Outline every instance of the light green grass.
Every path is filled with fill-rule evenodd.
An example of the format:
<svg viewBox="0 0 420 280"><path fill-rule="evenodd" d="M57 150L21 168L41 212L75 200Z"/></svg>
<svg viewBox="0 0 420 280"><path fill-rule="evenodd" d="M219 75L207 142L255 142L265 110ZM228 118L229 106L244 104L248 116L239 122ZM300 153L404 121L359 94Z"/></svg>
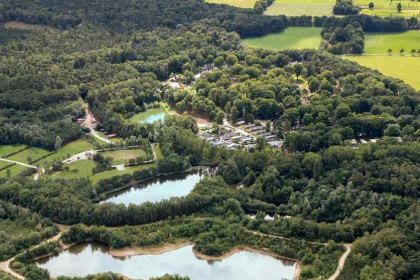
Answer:
<svg viewBox="0 0 420 280"><path fill-rule="evenodd" d="M0 169L4 168L8 166L12 165L12 163L0 160Z"/></svg>
<svg viewBox="0 0 420 280"><path fill-rule="evenodd" d="M234 6L242 8L253 8L256 1L257 0L206 0L207 3L224 4L231 5L229 6Z"/></svg>
<svg viewBox="0 0 420 280"><path fill-rule="evenodd" d="M362 65L379 71L385 75L401 79L408 84L414 87L415 89L420 90L420 72L418 71L420 68L420 57L414 57L406 56L402 57L398 56L345 56L345 58L350 60L355 61Z"/></svg>
<svg viewBox="0 0 420 280"><path fill-rule="evenodd" d="M243 44L253 47L260 48L264 48L274 50L293 49L303 49L307 48L318 49L320 45L322 39L320 35L322 28L314 27L290 27L279 33L275 33L266 35L261 37L250 38L243 40Z"/></svg>
<svg viewBox="0 0 420 280"><path fill-rule="evenodd" d="M163 114L166 112L165 109L161 108L152 108L154 109L149 109L144 112L139 113L132 116L129 120L133 122L141 122L139 123L145 122L152 123L155 119L154 117L157 115Z"/></svg>
<svg viewBox="0 0 420 280"><path fill-rule="evenodd" d="M401 33L365 33L365 45L364 52L367 54L387 54L387 51L390 47L393 51L393 54L399 54L399 50L404 47L405 51L405 54L409 56L412 49L420 49L420 31L414 30Z"/></svg>
<svg viewBox="0 0 420 280"><path fill-rule="evenodd" d="M268 7L264 14L272 16L276 15L297 16L305 15L312 16L328 16L332 15L332 11L334 6L335 1L331 0L300 0L296 1L290 0L276 0L272 5Z"/></svg>
<svg viewBox="0 0 420 280"><path fill-rule="evenodd" d="M96 166L96 162L95 162L91 160L79 160L77 161L72 163L68 165L67 166L71 169L68 171L61 171L48 175L42 175L42 177L57 178L65 179L84 178L89 177L93 175L92 169Z"/></svg>
<svg viewBox="0 0 420 280"><path fill-rule="evenodd" d="M31 147L27 149L12 156L7 158L7 159L16 161L24 163L29 163L27 159L29 155L32 159L32 163L33 162L39 159L44 156L48 155L50 152L46 150L39 148L35 147Z"/></svg>
<svg viewBox="0 0 420 280"><path fill-rule="evenodd" d="M146 153L143 150L139 149L133 149L129 150L124 150L110 151L102 152L101 154L105 157L110 157L113 159L112 162L113 165L118 165L123 164L129 160L130 159L134 159L140 156L146 157Z"/></svg>
<svg viewBox="0 0 420 280"><path fill-rule="evenodd" d="M10 173L11 177L17 176L18 175L27 169L29 168L19 165L15 165L7 169L0 171L0 178L8 177L7 176L7 170L10 170Z"/></svg>
<svg viewBox="0 0 420 280"><path fill-rule="evenodd" d="M413 16L418 17L420 12L420 3L416 1L405 0L401 1L392 1L392 2L384 0L353 0L354 5L358 6L362 8L361 14L374 15L385 17L393 16L394 17L404 17L408 18ZM397 6L398 2L402 4L402 12L399 13L397 10ZM368 6L371 1L375 5L373 10L369 10Z"/></svg>
<svg viewBox="0 0 420 280"><path fill-rule="evenodd" d="M22 150L26 148L28 146L24 145L1 145L0 148L0 157L3 157L8 155Z"/></svg>
<svg viewBox="0 0 420 280"><path fill-rule="evenodd" d="M94 149L95 148L93 144L83 139L79 139L65 145L58 150L57 153L55 153L41 160L40 164L42 165L45 161L51 162L55 160L59 160L61 161L68 158L68 157L85 151Z"/></svg>

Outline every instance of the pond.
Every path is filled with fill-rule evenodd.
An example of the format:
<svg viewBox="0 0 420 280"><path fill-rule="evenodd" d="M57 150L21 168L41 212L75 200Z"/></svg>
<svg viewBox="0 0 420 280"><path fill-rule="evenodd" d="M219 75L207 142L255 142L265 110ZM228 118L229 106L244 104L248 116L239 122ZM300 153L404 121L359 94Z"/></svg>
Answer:
<svg viewBox="0 0 420 280"><path fill-rule="evenodd" d="M138 187L133 187L117 192L112 193L105 198L101 203L110 202L118 204L122 203L128 206L130 203L139 205L147 201L152 202L156 202L173 197L178 197L185 196L190 193L196 184L205 176L210 176L211 172L210 169L204 169L192 173L160 177L159 179L148 181L139 185Z"/></svg>
<svg viewBox="0 0 420 280"><path fill-rule="evenodd" d="M102 244L96 243L82 243L74 246L60 254L42 259L36 261L37 265L49 271L52 278L62 275L67 276L78 277L110 271L121 274L132 279L147 279L154 277L162 276L165 274L177 274L181 276L189 276L191 280L212 279L248 280L255 279L273 280L288 279L292 279L295 273L296 265L294 262L277 259L273 257L246 251L241 251L221 261L208 261L197 258L192 250L192 245L186 246L182 248L157 255L139 255L126 258L116 258L110 255L108 247Z"/></svg>
<svg viewBox="0 0 420 280"><path fill-rule="evenodd" d="M153 123L159 120L163 120L166 114L166 111L162 108L156 108L154 109L149 109L144 112L133 115L130 119L131 121L141 123Z"/></svg>

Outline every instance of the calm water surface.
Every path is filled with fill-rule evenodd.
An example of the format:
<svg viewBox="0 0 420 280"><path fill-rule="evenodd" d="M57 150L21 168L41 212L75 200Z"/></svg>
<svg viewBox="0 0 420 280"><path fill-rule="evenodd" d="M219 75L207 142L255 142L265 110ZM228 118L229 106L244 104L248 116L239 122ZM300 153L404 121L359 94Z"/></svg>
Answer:
<svg viewBox="0 0 420 280"><path fill-rule="evenodd" d="M156 202L173 197L180 197L189 194L196 184L205 176L209 176L208 168L203 170L191 173L178 175L161 177L161 178L143 183L138 187L134 187L118 192L113 193L100 203L108 202L117 203L117 204L122 203L128 206L130 204L141 204L147 201L152 202Z"/></svg>
<svg viewBox="0 0 420 280"><path fill-rule="evenodd" d="M165 112L161 112L159 113L155 113L148 116L142 121L139 122L141 123L153 123L159 120L163 120L165 116L166 113Z"/></svg>
<svg viewBox="0 0 420 280"><path fill-rule="evenodd" d="M125 258L115 258L108 254L108 247L104 245L96 243L83 243L75 246L57 255L36 261L39 266L48 270L53 278L61 275L68 276L83 276L110 271L121 274L133 279L148 279L152 277L157 277L166 274L177 274L181 276L188 276L193 280L206 280L210 279L225 280L245 280L258 279L271 280L292 279L296 268L295 263L282 261L272 257L245 251L241 251L228 258L221 261L210 262L198 259L194 254L192 250L192 246L187 246L177 250L171 251L158 255L142 255Z"/></svg>

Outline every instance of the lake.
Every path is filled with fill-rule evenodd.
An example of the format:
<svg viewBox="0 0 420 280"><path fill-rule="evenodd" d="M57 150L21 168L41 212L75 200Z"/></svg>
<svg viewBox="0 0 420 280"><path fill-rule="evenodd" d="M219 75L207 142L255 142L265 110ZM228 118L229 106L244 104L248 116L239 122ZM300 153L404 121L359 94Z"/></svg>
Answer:
<svg viewBox="0 0 420 280"><path fill-rule="evenodd" d="M128 206L130 203L139 205L147 201L152 202L156 202L173 197L178 197L185 196L191 192L194 187L202 178L211 174L210 169L205 169L191 173L178 175L165 176L158 179L145 182L136 187L132 187L121 191L112 193L100 203L110 202L118 204L122 203Z"/></svg>
<svg viewBox="0 0 420 280"><path fill-rule="evenodd" d="M83 243L74 246L67 250L56 255L42 259L36 261L37 265L48 270L52 278L62 275L67 276L78 277L110 271L115 273L119 273L132 279L147 279L154 277L162 276L165 274L177 274L181 276L189 276L191 280L205 280L209 279L228 280L245 280L258 279L271 280L292 279L297 265L294 262L277 259L273 257L246 251L241 251L221 261L208 261L197 258L192 250L192 245L186 246L182 248L157 255L140 255L124 258L115 258L110 255L108 247L99 243Z"/></svg>
<svg viewBox="0 0 420 280"><path fill-rule="evenodd" d="M166 111L162 108L156 108L152 109L149 109L144 112L133 115L130 119L131 121L141 123L153 123L159 120L164 120L165 114L166 116Z"/></svg>

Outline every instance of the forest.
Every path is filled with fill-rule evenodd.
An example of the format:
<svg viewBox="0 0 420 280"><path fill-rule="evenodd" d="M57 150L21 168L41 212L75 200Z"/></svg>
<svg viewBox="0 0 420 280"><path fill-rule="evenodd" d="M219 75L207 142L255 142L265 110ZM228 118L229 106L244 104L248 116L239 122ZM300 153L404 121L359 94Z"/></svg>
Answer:
<svg viewBox="0 0 420 280"><path fill-rule="evenodd" d="M350 16L338 17L309 17L264 16L263 12L273 1L258 1L253 9L244 9L192 0L124 1L5 0L0 2L0 22L18 21L42 26L29 30L0 28L0 144L25 144L54 152L58 136L63 145L88 135L75 121L86 114L84 106L88 103L99 123L98 128L123 140L138 139L142 143L159 145L162 155L154 165L93 183L89 178L65 179L57 177L35 179L30 176L9 176L0 179L0 262L17 256L11 267L30 280L49 280L49 272L30 263L35 257L61 251L60 242L48 243L36 248L31 247L61 232L60 226L70 226L59 239L65 244L93 240L104 243L115 249L137 246L160 245L181 240L193 242L196 251L209 256L220 256L238 246L265 248L278 255L295 259L304 264L299 279L327 278L334 273L345 244L352 244L352 249L338 280L420 280L419 241L420 215L418 203L420 188L420 93L405 83L336 56L364 52L364 32L401 31L418 28L418 21L404 18L381 18L358 14L348 1L337 1L335 13ZM130 204L98 203L109 193L141 184L164 175L186 173L201 166L218 167L215 177L202 179L187 196L138 205ZM272 148L263 138L258 138L254 151L230 150L211 145L197 136L200 128L193 115L212 123L214 129L225 121L263 122L284 142L281 148ZM322 45L320 50L296 50L274 51L248 48L241 45L241 38L280 31L289 26L313 26L322 27ZM131 116L164 103L177 113L154 123L141 123L130 121ZM79 278L58 277L59 280L121 280L113 272ZM94 171L99 172L110 169L110 160L99 155L93 159L101 165ZM184 88L171 88L166 81L177 76ZM167 275L156 279L175 280L185 278ZM352 141L366 140L370 143L354 145ZM0 279L14 280L0 271ZM271 221L263 218L268 214L275 218Z"/></svg>

